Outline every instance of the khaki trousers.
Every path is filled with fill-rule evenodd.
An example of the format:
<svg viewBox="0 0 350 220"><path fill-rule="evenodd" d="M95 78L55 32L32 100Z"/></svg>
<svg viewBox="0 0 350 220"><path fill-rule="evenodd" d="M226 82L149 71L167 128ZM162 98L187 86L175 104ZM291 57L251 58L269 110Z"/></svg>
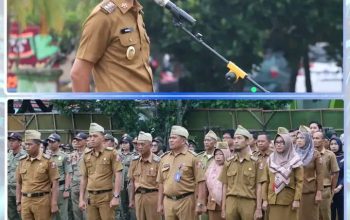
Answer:
<svg viewBox="0 0 350 220"><path fill-rule="evenodd" d="M115 214L115 207L110 208L110 201L111 201L113 197L112 192L104 192L106 193L96 194L98 195L89 194L88 198L87 213L87 219L90 220L114 220Z"/></svg>
<svg viewBox="0 0 350 220"><path fill-rule="evenodd" d="M195 195L193 194L183 198L175 201L175 200L170 199L165 196L164 199L164 214L165 220L194 220L196 219L195 210Z"/></svg>
<svg viewBox="0 0 350 220"><path fill-rule="evenodd" d="M51 217L51 199L50 194L46 194L46 195L38 197L32 197L30 198L22 196L21 203L21 216L23 220L49 220Z"/></svg>
<svg viewBox="0 0 350 220"><path fill-rule="evenodd" d="M157 213L157 206L158 192L149 192L151 193L140 194L142 193L135 194L135 204L136 216L137 220L161 220L161 215Z"/></svg>
<svg viewBox="0 0 350 220"><path fill-rule="evenodd" d="M231 196L227 196L226 199L226 220L253 220L256 207L256 199L250 199L241 197Z"/></svg>

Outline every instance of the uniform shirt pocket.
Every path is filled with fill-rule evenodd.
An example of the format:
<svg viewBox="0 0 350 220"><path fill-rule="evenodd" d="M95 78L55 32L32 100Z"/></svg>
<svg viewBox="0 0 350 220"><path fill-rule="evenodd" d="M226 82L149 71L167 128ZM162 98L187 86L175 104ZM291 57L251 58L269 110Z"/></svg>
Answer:
<svg viewBox="0 0 350 220"><path fill-rule="evenodd" d="M244 183L249 185L250 186L254 186L255 184L255 173L253 169L249 170L251 169L247 169L243 171L244 181Z"/></svg>
<svg viewBox="0 0 350 220"><path fill-rule="evenodd" d="M162 176L164 180L168 178L169 174L170 167L163 167L161 171L162 172Z"/></svg>
<svg viewBox="0 0 350 220"><path fill-rule="evenodd" d="M121 33L119 37L121 45L127 48L127 47L137 44L137 43L139 40L137 34L138 33L132 32L128 33L122 34Z"/></svg>
<svg viewBox="0 0 350 220"><path fill-rule="evenodd" d="M43 181L49 177L46 169L42 167L39 167L37 170L36 175L35 175L37 180L39 181Z"/></svg>
<svg viewBox="0 0 350 220"><path fill-rule="evenodd" d="M233 183L234 185L237 175L237 169L233 168L235 169L229 169L227 172L227 181L228 185L231 185L231 187Z"/></svg>

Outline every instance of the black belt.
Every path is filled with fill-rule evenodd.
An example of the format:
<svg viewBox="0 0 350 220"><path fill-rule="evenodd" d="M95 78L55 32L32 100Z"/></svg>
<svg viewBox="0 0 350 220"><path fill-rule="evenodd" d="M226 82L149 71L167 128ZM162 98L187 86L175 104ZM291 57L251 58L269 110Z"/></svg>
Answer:
<svg viewBox="0 0 350 220"><path fill-rule="evenodd" d="M159 190L157 189L149 189L140 187L136 190L135 194L141 193L142 194L153 192L155 192Z"/></svg>
<svg viewBox="0 0 350 220"><path fill-rule="evenodd" d="M164 195L168 198L171 199L177 201L175 200L179 200L188 196L192 194L193 194L193 192L189 192L181 195L173 196Z"/></svg>
<svg viewBox="0 0 350 220"><path fill-rule="evenodd" d="M88 191L89 193L95 195L103 193L112 191L112 189L108 189L110 190L106 190L92 191Z"/></svg>
<svg viewBox="0 0 350 220"><path fill-rule="evenodd" d="M29 198L34 197L39 197L43 196L47 194L49 194L49 192L42 192L38 193L22 193L22 195Z"/></svg>
<svg viewBox="0 0 350 220"><path fill-rule="evenodd" d="M60 180L59 182L59 186L61 186L61 185L65 184L65 180Z"/></svg>
<svg viewBox="0 0 350 220"><path fill-rule="evenodd" d="M330 185L328 186L324 186L324 188L328 188L332 186Z"/></svg>

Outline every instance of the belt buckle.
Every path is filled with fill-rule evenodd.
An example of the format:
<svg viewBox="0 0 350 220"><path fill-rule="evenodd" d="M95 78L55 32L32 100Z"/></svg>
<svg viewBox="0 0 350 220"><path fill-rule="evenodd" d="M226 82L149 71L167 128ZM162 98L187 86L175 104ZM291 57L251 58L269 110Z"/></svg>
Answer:
<svg viewBox="0 0 350 220"><path fill-rule="evenodd" d="M146 192L146 190L142 189L140 191L141 194L145 194Z"/></svg>
<svg viewBox="0 0 350 220"><path fill-rule="evenodd" d="M176 200L177 200L177 197L175 196L171 196L171 199Z"/></svg>
<svg viewBox="0 0 350 220"><path fill-rule="evenodd" d="M33 194L29 193L27 195L28 198L32 197L32 195Z"/></svg>
<svg viewBox="0 0 350 220"><path fill-rule="evenodd" d="M91 194L96 195L98 194L98 191L92 191L94 192Z"/></svg>

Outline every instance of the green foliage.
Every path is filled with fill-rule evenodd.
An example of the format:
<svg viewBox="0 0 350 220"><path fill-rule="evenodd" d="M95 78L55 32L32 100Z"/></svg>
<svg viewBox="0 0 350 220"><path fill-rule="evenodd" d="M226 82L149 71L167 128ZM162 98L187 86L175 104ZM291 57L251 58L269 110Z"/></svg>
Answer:
<svg viewBox="0 0 350 220"><path fill-rule="evenodd" d="M113 120L113 127L122 130L136 137L138 131L143 131L152 133L153 136L161 136L165 138L169 133L172 125L182 125L185 114L192 110L200 108L258 108L274 110L279 109L284 109L290 101L258 100L206 100L202 101L194 100L141 100L137 101L129 100L125 100L121 101L117 100L61 100L53 100L54 109L64 114L68 115L80 112L93 112L106 114L111 116Z"/></svg>
<svg viewBox="0 0 350 220"><path fill-rule="evenodd" d="M321 0L281 0L277 1L263 0L248 0L244 1L234 0L229 1L195 0L175 1L175 3L190 13L198 22L194 29L194 34L198 31L204 35L204 40L216 50L248 72L253 64L261 63L265 47L283 51L293 70L294 77L299 67L299 62L310 44L321 41L330 43L334 56L341 54L342 42L342 0L331 1ZM161 51L174 54L176 59L185 65L190 73L189 77L195 87L195 91L217 91L240 90L241 84L232 85L226 82L223 75L227 72L226 65L208 51L200 46L184 33L172 26L172 18L167 11L163 17L163 9L159 8L155 11L153 2L148 0L145 4L145 19L148 26L148 31L153 41Z"/></svg>

